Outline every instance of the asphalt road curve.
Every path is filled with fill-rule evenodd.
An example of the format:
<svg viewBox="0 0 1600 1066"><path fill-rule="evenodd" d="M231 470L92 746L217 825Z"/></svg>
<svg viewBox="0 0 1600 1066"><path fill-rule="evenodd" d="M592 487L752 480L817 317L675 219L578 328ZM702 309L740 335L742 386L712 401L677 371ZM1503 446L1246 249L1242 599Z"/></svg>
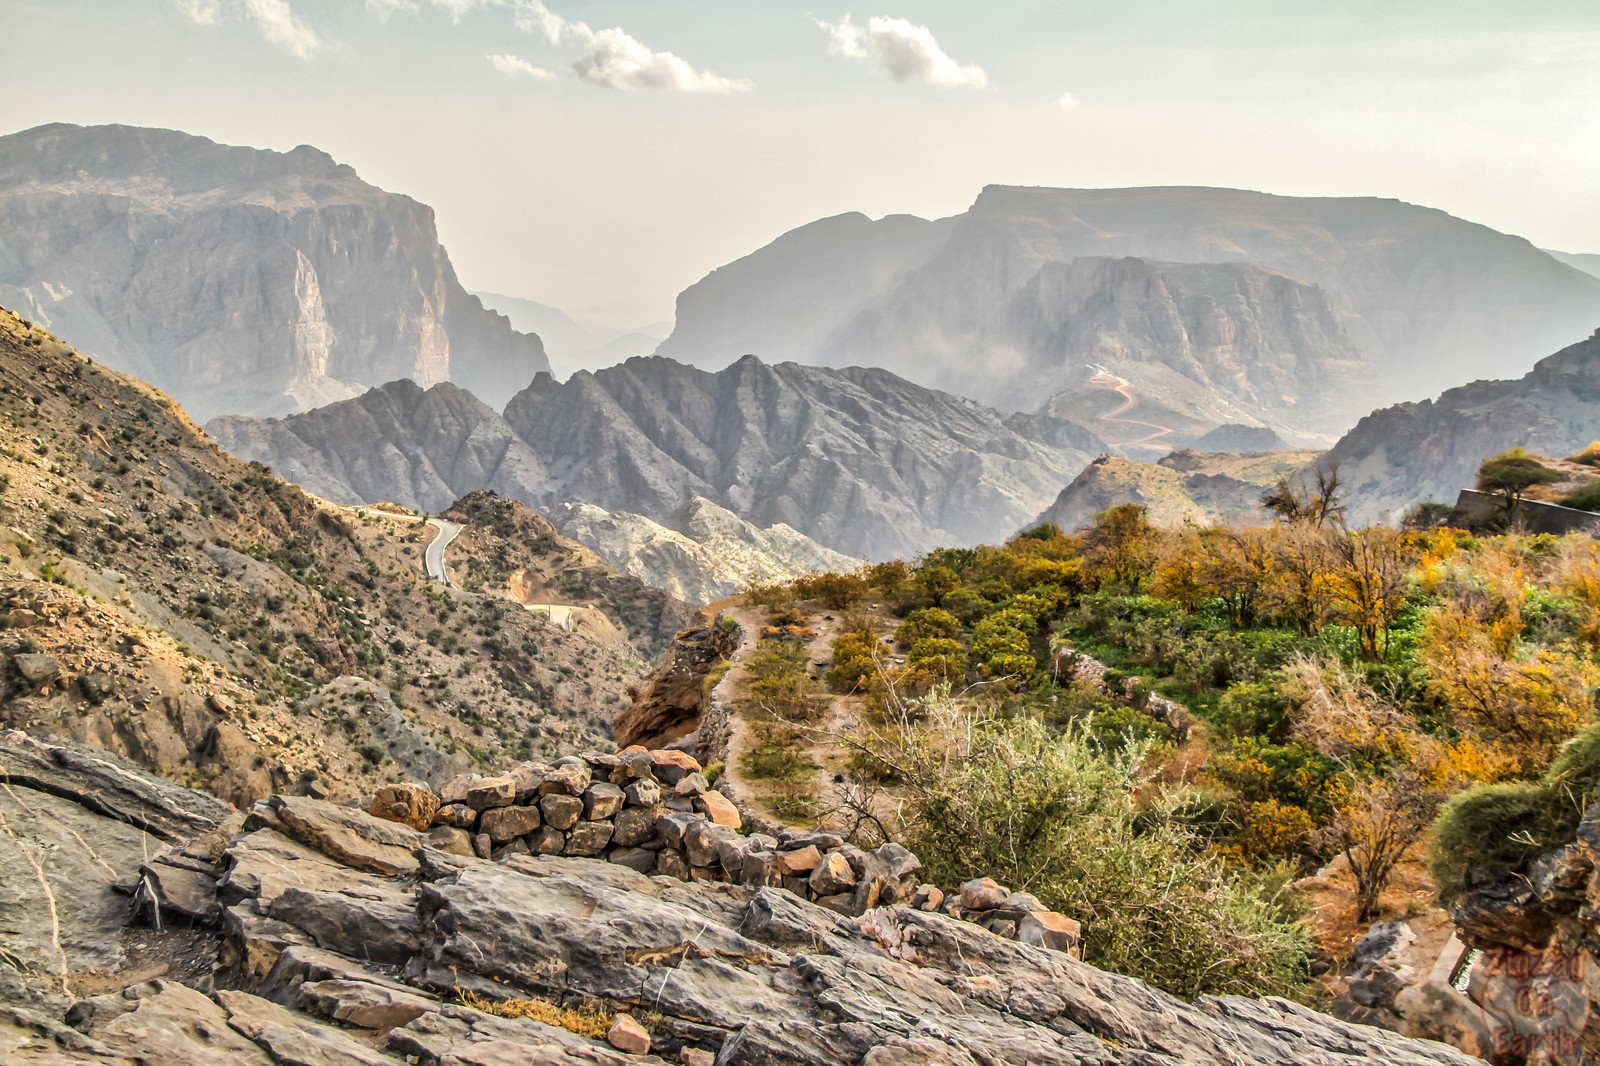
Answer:
<svg viewBox="0 0 1600 1066"><path fill-rule="evenodd" d="M442 519L430 518L426 523L439 530L439 534L425 547L424 560L425 569L429 577L448 586L452 585L445 568L443 549L462 531L462 526Z"/></svg>

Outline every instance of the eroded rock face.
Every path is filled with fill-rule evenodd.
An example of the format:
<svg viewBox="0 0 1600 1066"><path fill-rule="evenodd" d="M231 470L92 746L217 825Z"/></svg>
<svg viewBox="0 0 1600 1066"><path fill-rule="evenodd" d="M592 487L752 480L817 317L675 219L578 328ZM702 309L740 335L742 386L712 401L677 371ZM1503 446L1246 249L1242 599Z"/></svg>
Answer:
<svg viewBox="0 0 1600 1066"><path fill-rule="evenodd" d="M385 381L408 377L424 386L452 380L497 407L549 365L538 337L518 333L459 285L427 206L368 185L349 167L306 145L285 153L227 146L173 131L116 126L84 127L54 124L0 138L0 300L109 365L136 374L172 394L199 421L224 413L282 414L358 394Z"/></svg>

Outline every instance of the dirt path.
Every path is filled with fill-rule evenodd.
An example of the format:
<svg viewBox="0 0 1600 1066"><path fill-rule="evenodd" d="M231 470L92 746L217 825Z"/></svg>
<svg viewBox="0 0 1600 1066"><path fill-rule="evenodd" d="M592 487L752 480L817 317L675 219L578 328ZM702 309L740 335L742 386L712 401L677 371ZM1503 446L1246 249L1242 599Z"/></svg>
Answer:
<svg viewBox="0 0 1600 1066"><path fill-rule="evenodd" d="M1099 421L1129 425L1143 426L1155 431L1143 437L1127 441L1107 441L1117 448L1144 448L1154 450L1170 449L1171 442L1158 439L1175 432L1173 428L1145 421L1120 417L1136 407L1139 400L1132 390L1132 384L1126 380L1111 374L1103 372L1089 379L1088 383L1109 388L1123 396L1123 403L1113 411L1097 416Z"/></svg>
<svg viewBox="0 0 1600 1066"><path fill-rule="evenodd" d="M759 646L768 611L759 607L733 607L724 611L740 623L745 638L730 660L733 664L711 694L712 702L725 710L728 730L724 773L718 782L719 789L759 814L781 821L795 822L793 817L778 817L771 809L775 783L744 776L742 761L759 742L746 714L750 709L749 687L753 679L747 663ZM821 688L818 698L825 701L821 715L814 721L795 724L806 739L796 749L817 768L804 783L817 800L826 801L832 792L836 777L845 773L849 754L834 740L856 726L860 713L858 698L838 695ZM809 661L806 672L820 683L833 657L833 644L843 625L839 617L821 609L809 615L808 624L815 636L805 645Z"/></svg>

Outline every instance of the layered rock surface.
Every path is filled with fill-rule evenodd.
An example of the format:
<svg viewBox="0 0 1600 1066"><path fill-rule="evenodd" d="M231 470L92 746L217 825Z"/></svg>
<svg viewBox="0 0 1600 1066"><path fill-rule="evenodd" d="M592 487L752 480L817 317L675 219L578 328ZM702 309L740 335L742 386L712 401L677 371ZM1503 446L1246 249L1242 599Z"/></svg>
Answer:
<svg viewBox="0 0 1600 1066"><path fill-rule="evenodd" d="M342 502L366 502L412 492L399 502L430 509L471 488L490 487L547 512L566 501L639 514L666 525L698 496L765 530L784 524L828 548L852 556L910 555L938 545L1000 539L1041 509L1092 457L1108 447L1080 425L1043 415L1005 415L971 401L918 386L885 371L857 368L834 370L745 359L715 375L663 358L647 358L559 382L543 374L508 403L503 417L454 389L394 383L355 399L282 420L217 419L207 431L233 454L267 463L321 495Z"/></svg>
<svg viewBox="0 0 1600 1066"><path fill-rule="evenodd" d="M1376 377L1380 397L1391 400L1434 394L1439 384L1516 371L1591 327L1600 309L1600 281L1519 239L1423 207L1377 198L1298 198L1210 188L1059 189L989 186L963 215L934 222L842 216L795 230L745 258L716 270L679 296L676 329L657 353L715 368L741 356L886 367L920 382L1031 410L1051 391L1041 381L1068 384L1084 364L1131 356L1116 372L1144 384L1132 363L1144 362L1152 390L1184 381L1216 387L1228 401L1269 415L1291 399L1305 426L1362 413L1341 390Z"/></svg>
<svg viewBox="0 0 1600 1066"><path fill-rule="evenodd" d="M273 414L308 408L359 393L365 387L405 376L426 386L449 379L499 404L549 365L538 337L520 333L461 287L437 235L431 208L360 181L353 169L306 145L284 153L228 146L174 131L118 126L80 127L57 123L0 138L0 300L106 363L167 390L201 421L221 413Z"/></svg>
<svg viewBox="0 0 1600 1066"><path fill-rule="evenodd" d="M255 808L242 833L164 852L173 867L210 880L222 924L211 968L203 974L110 972L98 993L71 971L63 994L58 977L0 955L0 969L24 992L0 1012L0 1048L9 1062L524 1063L614 1066L675 1060L736 1064L1336 1062L1467 1063L1454 1049L1336 1020L1285 1001L1209 997L1190 1005L1080 963L1064 952L1004 939L973 923L901 904L849 918L772 886L645 876L622 865L582 858L512 855L499 863L437 851L412 828L314 800L281 798ZM594 1039L526 1017L502 1017L452 1002L465 993L479 1002L544 1000L552 1018L560 1005L623 1011L650 1022L650 1055L625 1054ZM26 875L38 843L3 851L7 876ZM126 933L158 943L182 935L168 920L161 933L141 927ZM638 1050L640 1033L612 1024L619 1043ZM973 902L991 889L974 882ZM118 988L119 973L140 978Z"/></svg>

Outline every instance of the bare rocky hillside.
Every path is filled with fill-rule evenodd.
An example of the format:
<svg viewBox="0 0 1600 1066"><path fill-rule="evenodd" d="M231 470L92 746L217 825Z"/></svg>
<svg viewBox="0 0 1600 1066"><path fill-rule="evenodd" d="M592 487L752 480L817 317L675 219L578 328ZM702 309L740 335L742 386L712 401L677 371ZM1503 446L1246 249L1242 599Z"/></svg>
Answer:
<svg viewBox="0 0 1600 1066"><path fill-rule="evenodd" d="M397 776L436 781L468 768L605 738L628 685L691 615L688 606L615 571L521 506L481 494L458 500L450 514L464 529L443 554L453 585L427 580L421 558L438 529L390 507L361 512L338 507L218 450L164 393L97 364L7 312L0 320L0 725L90 742L239 803L282 789L347 796ZM523 608L523 603L553 601L590 612L592 624L569 630Z"/></svg>

